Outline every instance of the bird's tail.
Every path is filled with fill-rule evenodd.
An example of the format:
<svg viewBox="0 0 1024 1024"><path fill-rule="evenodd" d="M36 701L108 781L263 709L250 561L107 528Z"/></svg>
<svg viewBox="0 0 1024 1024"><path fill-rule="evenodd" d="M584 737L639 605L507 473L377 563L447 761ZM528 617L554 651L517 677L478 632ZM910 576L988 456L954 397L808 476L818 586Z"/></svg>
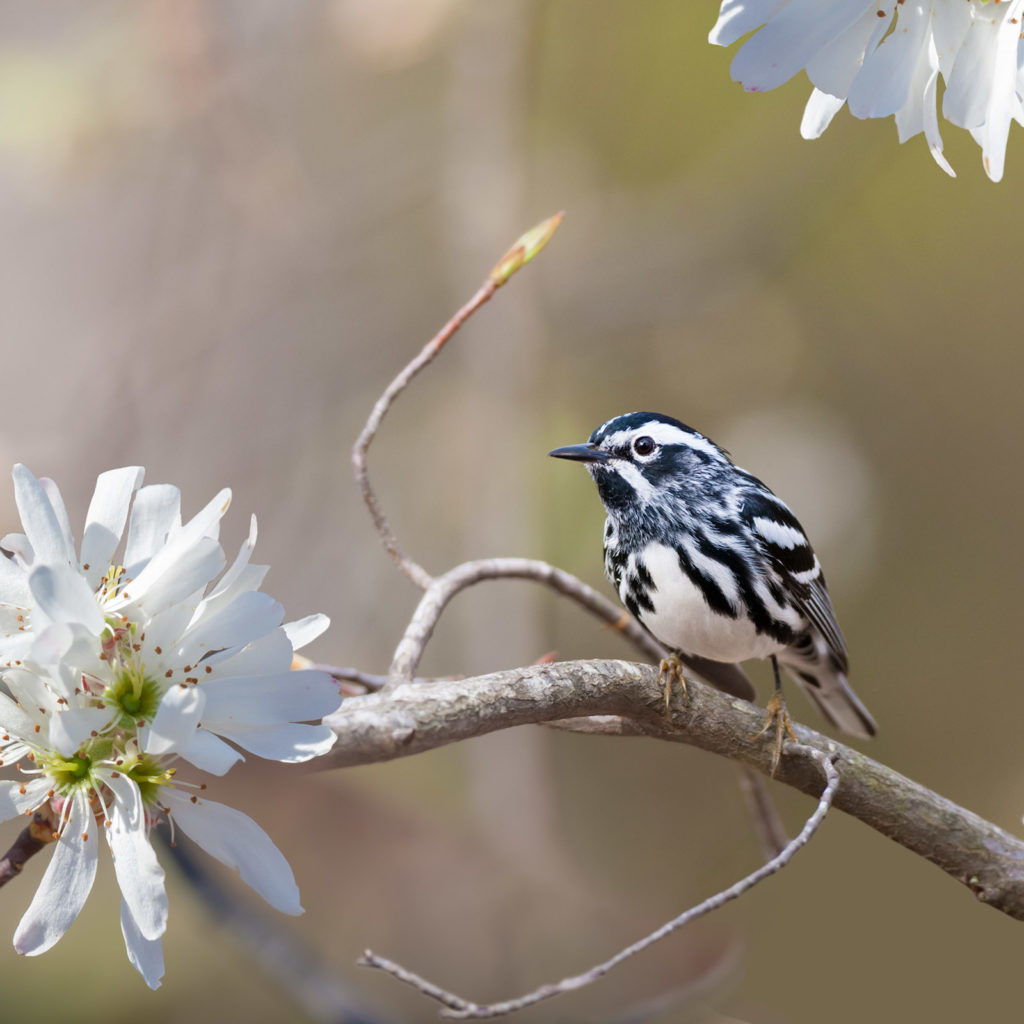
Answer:
<svg viewBox="0 0 1024 1024"><path fill-rule="evenodd" d="M872 716L848 684L845 672L839 669L825 651L815 652L816 658L802 657L789 649L778 654L778 661L828 720L836 727L849 734L863 738L873 737L877 731L877 726Z"/></svg>

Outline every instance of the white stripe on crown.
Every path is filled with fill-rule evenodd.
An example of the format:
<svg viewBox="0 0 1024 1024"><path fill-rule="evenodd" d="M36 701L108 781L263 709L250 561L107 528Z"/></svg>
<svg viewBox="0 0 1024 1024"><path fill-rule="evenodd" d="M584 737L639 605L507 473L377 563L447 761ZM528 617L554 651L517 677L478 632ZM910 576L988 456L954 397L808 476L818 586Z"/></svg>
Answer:
<svg viewBox="0 0 1024 1024"><path fill-rule="evenodd" d="M683 445L719 458L724 457L721 449L704 436L658 420L651 420L639 426L626 430L619 430L607 436L602 443L602 447L611 448L628 445L635 438L641 436L650 436L657 444ZM600 429L614 422L611 420Z"/></svg>

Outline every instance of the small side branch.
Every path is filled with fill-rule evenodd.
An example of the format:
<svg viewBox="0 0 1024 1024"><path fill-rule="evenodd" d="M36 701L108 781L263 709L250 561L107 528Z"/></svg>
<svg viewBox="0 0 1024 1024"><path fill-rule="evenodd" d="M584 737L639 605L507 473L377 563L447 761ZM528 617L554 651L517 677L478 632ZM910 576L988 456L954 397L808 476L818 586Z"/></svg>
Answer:
<svg viewBox="0 0 1024 1024"><path fill-rule="evenodd" d="M31 823L23 829L9 849L0 860L0 887L20 874L26 862L54 840L54 827L48 816L40 812L36 812Z"/></svg>
<svg viewBox="0 0 1024 1024"><path fill-rule="evenodd" d="M427 589L433 581L432 576L420 565L404 553L384 513L370 482L367 461L368 450L386 414L395 400L421 371L434 360L448 341L473 313L493 296L497 286L489 279L449 320L444 326L402 370L391 382L376 403L353 448L352 464L359 489L383 544L400 569L421 589Z"/></svg>
<svg viewBox="0 0 1024 1024"><path fill-rule="evenodd" d="M446 344L459 329L517 271L534 257L548 242L564 216L559 213L526 232L504 255L469 301L464 304L391 382L376 403L353 448L352 463L358 487L373 520L374 525L386 549L401 570L421 589L427 590L434 578L418 563L404 553L385 515L370 481L367 463L368 451L391 405L419 373L436 358Z"/></svg>
<svg viewBox="0 0 1024 1024"><path fill-rule="evenodd" d="M450 601L463 590L480 582L497 579L525 579L545 584L570 599L625 636L640 652L657 661L665 655L665 649L645 631L633 618L576 577L545 562L523 558L495 558L470 561L460 565L433 580L426 590L395 652L388 677L394 685L411 681L438 621Z"/></svg>
<svg viewBox="0 0 1024 1024"><path fill-rule="evenodd" d="M443 1005L442 1015L454 1019L489 1019L510 1014L556 996L580 989L598 980L620 964L696 919L739 897L788 864L796 853L810 840L826 816L840 782L840 777L829 755L813 747L800 744L787 744L785 755L807 758L820 768L825 778L825 785L814 811L798 834L772 859L733 885L679 915L648 935L622 950L609 959L584 972L541 987L519 998L492 1004L477 1004L441 988L368 949L358 963L385 971Z"/></svg>

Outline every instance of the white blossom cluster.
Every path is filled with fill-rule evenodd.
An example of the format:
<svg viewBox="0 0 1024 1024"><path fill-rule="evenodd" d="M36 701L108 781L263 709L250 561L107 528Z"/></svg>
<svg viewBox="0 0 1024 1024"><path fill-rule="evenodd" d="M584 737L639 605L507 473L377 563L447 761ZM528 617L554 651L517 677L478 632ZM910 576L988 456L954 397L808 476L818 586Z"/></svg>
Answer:
<svg viewBox="0 0 1024 1024"><path fill-rule="evenodd" d="M845 104L857 118L894 117L901 142L923 132L935 161L951 176L955 173L943 154L938 115L938 78L943 79L942 114L948 122L968 130L982 149L984 170L993 181L1001 180L1011 120L1024 124L1024 49L1021 45L1023 0L724 0L710 38L711 43L727 46L754 31L732 61L731 76L749 91L773 90L803 69L815 87L807 104L800 131L805 138L818 138Z"/></svg>
<svg viewBox="0 0 1024 1024"><path fill-rule="evenodd" d="M298 889L284 856L252 818L206 798L191 769L221 776L244 757L240 749L280 762L302 762L328 751L336 736L318 721L341 703L332 677L316 670L291 671L293 651L325 631L329 621L322 614L285 624L283 606L258 589L268 568L251 564L256 523L230 567L217 537L231 494L225 489L186 524L181 521L179 490L169 485L142 486L142 468L114 469L99 476L78 549L57 485L18 466L13 471L15 494L24 532L0 539L0 607L0 760L16 777L0 783L0 820L38 813L58 838L41 883L15 932L14 945L22 955L40 955L56 943L80 913L94 882L102 837L110 852L121 893L121 925L129 959L153 989L164 973L161 939L168 922L164 875L150 841L151 828L165 819L239 874L277 910L301 914Z"/></svg>

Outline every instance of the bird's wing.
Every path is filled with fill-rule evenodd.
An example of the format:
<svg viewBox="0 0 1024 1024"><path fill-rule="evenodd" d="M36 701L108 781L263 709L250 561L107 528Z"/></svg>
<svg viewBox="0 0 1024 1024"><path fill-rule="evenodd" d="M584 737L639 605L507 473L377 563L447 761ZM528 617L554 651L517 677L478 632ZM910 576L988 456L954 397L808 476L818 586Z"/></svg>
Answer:
<svg viewBox="0 0 1024 1024"><path fill-rule="evenodd" d="M798 520L784 503L766 488L745 493L740 508L740 516L749 527L763 554L773 566L791 598L824 637L840 671L845 673L848 668L847 648L838 624L819 562Z"/></svg>

